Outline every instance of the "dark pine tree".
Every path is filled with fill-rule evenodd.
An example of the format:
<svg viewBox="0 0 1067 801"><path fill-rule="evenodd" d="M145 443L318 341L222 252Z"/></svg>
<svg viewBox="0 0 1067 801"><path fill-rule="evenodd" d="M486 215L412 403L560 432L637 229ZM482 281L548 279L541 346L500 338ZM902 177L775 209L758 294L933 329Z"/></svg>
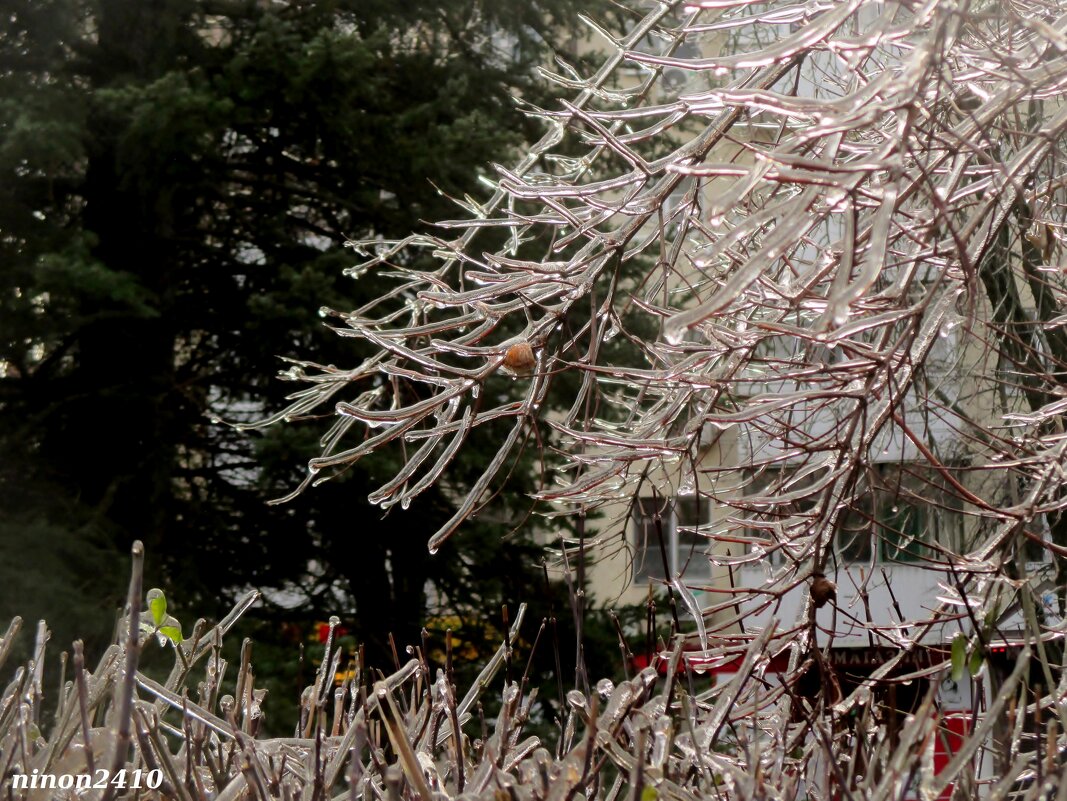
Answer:
<svg viewBox="0 0 1067 801"><path fill-rule="evenodd" d="M426 553L425 538L450 516L456 499L439 492L385 518L364 498L396 469L377 457L280 508L264 504L297 484L324 428L314 421L252 435L212 421L213 416L248 420L281 408L289 385L272 379L280 356L313 356L321 363L349 364L360 356L314 316L320 305L352 309L378 293L373 276L353 282L341 273L356 257L343 247L347 239L403 236L430 220L457 215L449 196L479 195L478 176L522 140L537 135L512 102L516 92L537 100L533 66L546 59L549 34L572 24L577 5L569 2L257 2L249 0L9 0L0 23L0 560L0 614L49 615L62 648L74 632L104 642L121 599L126 551L133 538L146 541L150 583L167 587L174 611L213 616L248 586L274 590L260 614L276 632L286 620L306 623L337 611L376 661L388 658L390 631L403 643L417 642L425 618L462 607L497 615L501 603L546 597L528 532L514 532L534 471L520 465L497 506L434 559ZM468 448L451 473L457 489L476 474L485 454Z"/></svg>

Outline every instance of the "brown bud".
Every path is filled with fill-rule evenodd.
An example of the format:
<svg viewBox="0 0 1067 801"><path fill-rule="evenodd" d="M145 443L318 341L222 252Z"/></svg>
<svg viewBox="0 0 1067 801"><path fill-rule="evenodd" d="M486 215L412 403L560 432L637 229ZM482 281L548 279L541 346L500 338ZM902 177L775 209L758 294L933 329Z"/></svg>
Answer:
<svg viewBox="0 0 1067 801"><path fill-rule="evenodd" d="M536 363L536 357L529 343L522 341L509 346L502 365L513 374L523 376L530 375L534 370Z"/></svg>
<svg viewBox="0 0 1067 801"><path fill-rule="evenodd" d="M815 608L822 608L827 602L832 600L836 602L836 584L830 580L822 572L814 572L812 575L813 579L810 588L810 592Z"/></svg>

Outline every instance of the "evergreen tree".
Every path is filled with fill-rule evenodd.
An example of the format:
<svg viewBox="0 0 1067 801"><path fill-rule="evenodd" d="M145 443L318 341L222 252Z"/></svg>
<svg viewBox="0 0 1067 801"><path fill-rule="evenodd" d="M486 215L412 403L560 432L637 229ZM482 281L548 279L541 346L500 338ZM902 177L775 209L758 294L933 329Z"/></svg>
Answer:
<svg viewBox="0 0 1067 801"><path fill-rule="evenodd" d="M303 602L299 611L267 614L314 619L339 609L355 614L347 622L376 659L388 654L387 634L414 643L427 611L427 587L445 603L465 596L495 608L541 585L528 535L501 538L512 526L488 520L472 525L451 557L426 554L425 537L451 515L456 497L439 490L385 519L364 501L368 491L397 469L378 457L287 506L267 507L264 500L292 490L322 431L313 425L279 428L259 437L216 423L211 416L247 421L282 407L287 386L270 379L277 356L313 353L324 363L349 363L359 349L316 324L317 307L354 308L381 290L372 275L353 282L342 273L356 259L342 247L347 239L402 236L425 221L456 214L450 198L478 192L479 170L535 131L515 107L513 93L533 98L533 65L546 57L543 32L572 22L570 3L317 2L265 3L248 0L13 0L0 23L0 335L0 504L6 512L0 533L7 588L39 586L38 602L8 596L1 611L47 615L65 633L54 605L120 604L123 552L134 537L147 542L151 582L166 583L176 605L215 614L244 586L273 588L282 606ZM452 478L460 487L484 457L474 450L457 463Z"/></svg>

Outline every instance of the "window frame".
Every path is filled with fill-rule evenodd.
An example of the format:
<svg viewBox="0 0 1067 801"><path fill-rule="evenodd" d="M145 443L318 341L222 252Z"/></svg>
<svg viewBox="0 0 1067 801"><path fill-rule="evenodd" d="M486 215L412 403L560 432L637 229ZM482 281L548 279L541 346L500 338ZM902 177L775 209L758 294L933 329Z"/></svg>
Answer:
<svg viewBox="0 0 1067 801"><path fill-rule="evenodd" d="M688 580L711 580L713 567L707 558L708 552L707 546L700 550L700 535L678 530L710 523L711 501L694 495L679 495L666 497L638 496L631 507L628 520L633 556L631 568L631 584L643 587L656 582L664 583L670 578L679 577ZM660 509L670 572L670 577L662 576L662 557L655 528L654 513L657 503ZM694 501L695 522L679 521L678 506ZM680 537L687 534L697 539L683 543ZM646 569L649 564L655 565L653 570Z"/></svg>
<svg viewBox="0 0 1067 801"><path fill-rule="evenodd" d="M891 565L920 566L937 555L932 543L955 549L960 544L962 519L947 510L960 502L958 497L947 491L946 483L933 468L921 461L885 461L872 464L861 492L857 494L850 507L838 513L833 540L833 558L839 565ZM903 516L914 513L916 522L908 522L907 529L918 527L917 533L906 536L909 532L893 528L892 515ZM801 464L761 469L760 474L800 471ZM783 476L759 482L765 486L775 486L788 479ZM930 497L935 488L937 493L930 504L912 502L912 498ZM746 534L758 537L759 527L746 527ZM781 553L775 550L772 560L776 565L781 562ZM844 540L848 531L856 532L850 540ZM944 506L944 514L938 514L938 506ZM745 487L751 486L751 477Z"/></svg>
<svg viewBox="0 0 1067 801"><path fill-rule="evenodd" d="M872 464L874 484L866 488L861 498L865 499L864 510L854 513L866 515L868 545L863 559L843 558L840 540L841 528L840 522L834 536L834 557L844 564L868 564L921 566L934 557L936 544L951 548L959 547L962 520L958 519L958 507L954 513L948 511L960 499L947 491L943 478L930 466L920 461L885 461ZM910 514L916 515L914 520L899 528L893 522ZM931 503L914 503L913 498L930 498ZM839 521L843 522L850 516L847 511ZM944 507L944 514L938 514L938 506Z"/></svg>

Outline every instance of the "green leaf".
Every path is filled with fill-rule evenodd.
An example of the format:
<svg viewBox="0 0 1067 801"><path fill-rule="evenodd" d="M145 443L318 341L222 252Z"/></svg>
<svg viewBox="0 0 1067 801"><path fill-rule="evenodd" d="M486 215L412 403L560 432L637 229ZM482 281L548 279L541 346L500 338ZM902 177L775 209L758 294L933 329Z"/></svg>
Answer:
<svg viewBox="0 0 1067 801"><path fill-rule="evenodd" d="M971 677L975 677L981 669L984 661L981 645L976 643L971 653L968 668Z"/></svg>
<svg viewBox="0 0 1067 801"><path fill-rule="evenodd" d="M166 616L167 604L163 591L157 588L149 590L147 596L148 606L155 626L160 626L164 621Z"/></svg>
<svg viewBox="0 0 1067 801"><path fill-rule="evenodd" d="M177 646L183 639L180 622L172 616L167 615L158 628L157 634L160 638L160 643L163 644L163 638L168 639Z"/></svg>
<svg viewBox="0 0 1067 801"><path fill-rule="evenodd" d="M951 677L953 681L958 682L962 679L966 667L967 655L967 638L961 633L957 633L952 643L951 656Z"/></svg>
<svg viewBox="0 0 1067 801"><path fill-rule="evenodd" d="M642 789L641 796L641 801L656 801L658 794L657 790L653 787L647 786Z"/></svg>
<svg viewBox="0 0 1067 801"><path fill-rule="evenodd" d="M182 634L179 626L163 626L159 628L159 633L168 638L173 643L176 645L180 644L183 640Z"/></svg>

